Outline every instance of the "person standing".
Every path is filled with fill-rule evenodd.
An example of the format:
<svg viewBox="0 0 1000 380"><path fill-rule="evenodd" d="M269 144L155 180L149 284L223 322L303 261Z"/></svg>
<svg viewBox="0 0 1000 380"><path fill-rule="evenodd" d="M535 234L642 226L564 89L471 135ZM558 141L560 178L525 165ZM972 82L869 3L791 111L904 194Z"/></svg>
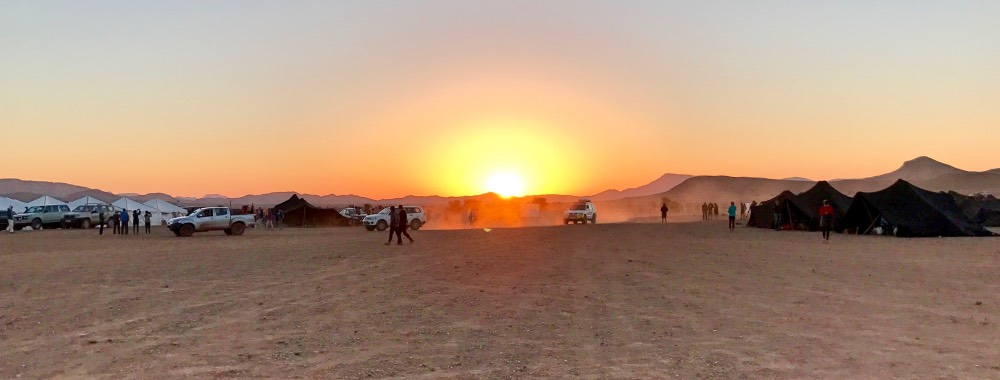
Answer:
<svg viewBox="0 0 1000 380"><path fill-rule="evenodd" d="M707 203L705 202L704 201L702 207L703 219L701 220L707 220L708 218L708 211L709 207Z"/></svg>
<svg viewBox="0 0 1000 380"><path fill-rule="evenodd" d="M406 231L409 226L408 223L407 213L401 204L398 207L399 218L398 216L398 225L396 230L397 242L398 245L402 245L401 235L405 235L411 244L415 241L412 238Z"/></svg>
<svg viewBox="0 0 1000 380"><path fill-rule="evenodd" d="M115 211L111 217L110 223L111 222L113 226L113 234L119 234L120 232L120 213L119 211Z"/></svg>
<svg viewBox="0 0 1000 380"><path fill-rule="evenodd" d="M660 209L661 215L661 223L666 225L667 221L667 213L669 210L667 206L664 201Z"/></svg>
<svg viewBox="0 0 1000 380"><path fill-rule="evenodd" d="M719 213L719 208L718 204L713 202L712 206L713 212L713 217L714 219L718 219Z"/></svg>
<svg viewBox="0 0 1000 380"><path fill-rule="evenodd" d="M14 233L14 215L13 206L9 205L7 209L7 222L8 224L6 230L9 233Z"/></svg>
<svg viewBox="0 0 1000 380"><path fill-rule="evenodd" d="M103 206L102 209L98 211L99 225L99 235L103 235L104 223L105 225L106 220L105 215L103 210Z"/></svg>
<svg viewBox="0 0 1000 380"><path fill-rule="evenodd" d="M144 219L145 233L150 235L151 231L151 225L150 227L152 214L150 211L146 211L144 215Z"/></svg>
<svg viewBox="0 0 1000 380"><path fill-rule="evenodd" d="M746 211L746 203L741 202L740 207L740 218L741 220L745 219Z"/></svg>
<svg viewBox="0 0 1000 380"><path fill-rule="evenodd" d="M781 226L781 205L780 201L775 201L774 205L772 209L773 213L773 228L776 230L780 230Z"/></svg>
<svg viewBox="0 0 1000 380"><path fill-rule="evenodd" d="M730 232L734 232L735 230L735 224L737 208L734 201L733 203L731 200L731 203L727 210L728 212L729 228Z"/></svg>
<svg viewBox="0 0 1000 380"><path fill-rule="evenodd" d="M390 245L394 235L396 235L396 231L398 222L398 215L395 206L390 206L390 210L389 215L390 215L389 228L389 236L388 240L384 245Z"/></svg>
<svg viewBox="0 0 1000 380"><path fill-rule="evenodd" d="M121 230L123 235L128 235L129 229L129 213L127 209L123 209L120 215L121 225Z"/></svg>
<svg viewBox="0 0 1000 380"><path fill-rule="evenodd" d="M140 221L141 211L137 209L133 211L133 231L135 235L139 234Z"/></svg>
<svg viewBox="0 0 1000 380"><path fill-rule="evenodd" d="M820 226L822 230L822 237L824 240L824 242L828 242L830 237L830 232L832 228L834 215L834 208L830 205L828 200L824 200L823 204L820 208L819 212L820 218Z"/></svg>

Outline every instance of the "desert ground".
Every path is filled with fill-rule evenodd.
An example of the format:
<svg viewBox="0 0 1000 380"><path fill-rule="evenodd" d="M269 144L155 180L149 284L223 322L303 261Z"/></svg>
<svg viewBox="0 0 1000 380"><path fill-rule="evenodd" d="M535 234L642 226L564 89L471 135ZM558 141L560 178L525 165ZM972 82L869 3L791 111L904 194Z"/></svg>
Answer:
<svg viewBox="0 0 1000 380"><path fill-rule="evenodd" d="M387 234L356 228L252 230L236 238L217 232L179 239L161 227L148 236L97 236L96 231L46 230L0 236L0 378L174 378L178 377L357 378L748 378L891 378L1000 379L1000 238L906 239L834 235L831 244L822 244L818 233L786 232L741 228L729 234L724 220L670 224L630 223L482 230L412 231L416 244L383 246Z"/></svg>

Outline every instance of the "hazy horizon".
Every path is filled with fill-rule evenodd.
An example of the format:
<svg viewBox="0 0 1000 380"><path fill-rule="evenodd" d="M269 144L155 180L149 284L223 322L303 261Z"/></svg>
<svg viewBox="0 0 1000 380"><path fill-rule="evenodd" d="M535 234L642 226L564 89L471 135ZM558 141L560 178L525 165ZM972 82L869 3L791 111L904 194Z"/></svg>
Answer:
<svg viewBox="0 0 1000 380"><path fill-rule="evenodd" d="M586 194L642 186L666 173L812 179L864 178L892 171L905 161L924 155L971 172L1000 168L1000 127L1000 2L811 3L790 1L616 2L307 1L291 3L248 1L141 3L121 1L0 1L0 121L5 149L1 177L69 183L119 193L161 192L181 196L216 193L232 197L290 190L313 194L355 194L380 200L413 195L463 196L501 190L514 194Z"/></svg>

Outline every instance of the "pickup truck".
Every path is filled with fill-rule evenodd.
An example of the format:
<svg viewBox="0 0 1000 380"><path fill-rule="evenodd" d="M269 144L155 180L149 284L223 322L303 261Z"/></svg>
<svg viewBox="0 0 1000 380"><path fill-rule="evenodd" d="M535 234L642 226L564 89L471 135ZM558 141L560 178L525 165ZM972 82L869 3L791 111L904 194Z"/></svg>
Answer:
<svg viewBox="0 0 1000 380"><path fill-rule="evenodd" d="M167 223L167 227L177 236L188 237L192 236L194 232L202 232L222 230L227 235L242 235L247 227L255 224L254 215L233 215L230 209L226 207L206 207L194 210L188 216L170 219Z"/></svg>

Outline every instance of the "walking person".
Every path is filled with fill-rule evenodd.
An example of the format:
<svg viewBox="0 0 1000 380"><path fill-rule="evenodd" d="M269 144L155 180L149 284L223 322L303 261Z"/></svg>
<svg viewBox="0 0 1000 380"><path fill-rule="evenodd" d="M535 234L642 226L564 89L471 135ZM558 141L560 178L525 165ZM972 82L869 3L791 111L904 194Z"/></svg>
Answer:
<svg viewBox="0 0 1000 380"><path fill-rule="evenodd" d="M141 211L137 209L133 211L133 226L134 230L133 231L135 235L139 234L140 221Z"/></svg>
<svg viewBox="0 0 1000 380"><path fill-rule="evenodd" d="M830 234L834 221L834 211L833 207L829 204L829 200L824 200L823 204L820 208L819 212L820 218L820 226L822 230L822 237L825 243L829 242Z"/></svg>
<svg viewBox="0 0 1000 380"><path fill-rule="evenodd" d="M398 222L398 215L395 206L390 206L390 210L389 215L390 215L389 228L389 235L388 240L384 245L390 245L393 238L396 233Z"/></svg>
<svg viewBox="0 0 1000 380"><path fill-rule="evenodd" d="M409 226L408 223L407 213L401 204L398 208L399 217L398 218L398 225L396 229L397 243L398 245L402 245L401 235L405 235L411 244L415 241L412 238L406 231Z"/></svg>
<svg viewBox="0 0 1000 380"><path fill-rule="evenodd" d="M150 235L151 231L151 220L152 214L150 211L146 211L144 215L144 219L145 233Z"/></svg>
<svg viewBox="0 0 1000 380"><path fill-rule="evenodd" d="M661 223L666 225L667 221L667 213L669 210L667 206L664 201L660 209L661 215Z"/></svg>
<svg viewBox="0 0 1000 380"><path fill-rule="evenodd" d="M737 208L735 204L735 202L731 202L731 203L727 210L729 223L729 228L730 232L734 232L735 230L735 224Z"/></svg>
<svg viewBox="0 0 1000 380"><path fill-rule="evenodd" d="M6 231L9 233L14 233L14 215L13 206L9 205L7 209L7 226Z"/></svg>
<svg viewBox="0 0 1000 380"><path fill-rule="evenodd" d="M98 214L99 221L99 235L103 235L104 226L106 221L106 218L103 210L100 210Z"/></svg>
<svg viewBox="0 0 1000 380"><path fill-rule="evenodd" d="M127 209L123 209L120 215L121 225L121 230L123 235L128 235L129 229L129 213Z"/></svg>

